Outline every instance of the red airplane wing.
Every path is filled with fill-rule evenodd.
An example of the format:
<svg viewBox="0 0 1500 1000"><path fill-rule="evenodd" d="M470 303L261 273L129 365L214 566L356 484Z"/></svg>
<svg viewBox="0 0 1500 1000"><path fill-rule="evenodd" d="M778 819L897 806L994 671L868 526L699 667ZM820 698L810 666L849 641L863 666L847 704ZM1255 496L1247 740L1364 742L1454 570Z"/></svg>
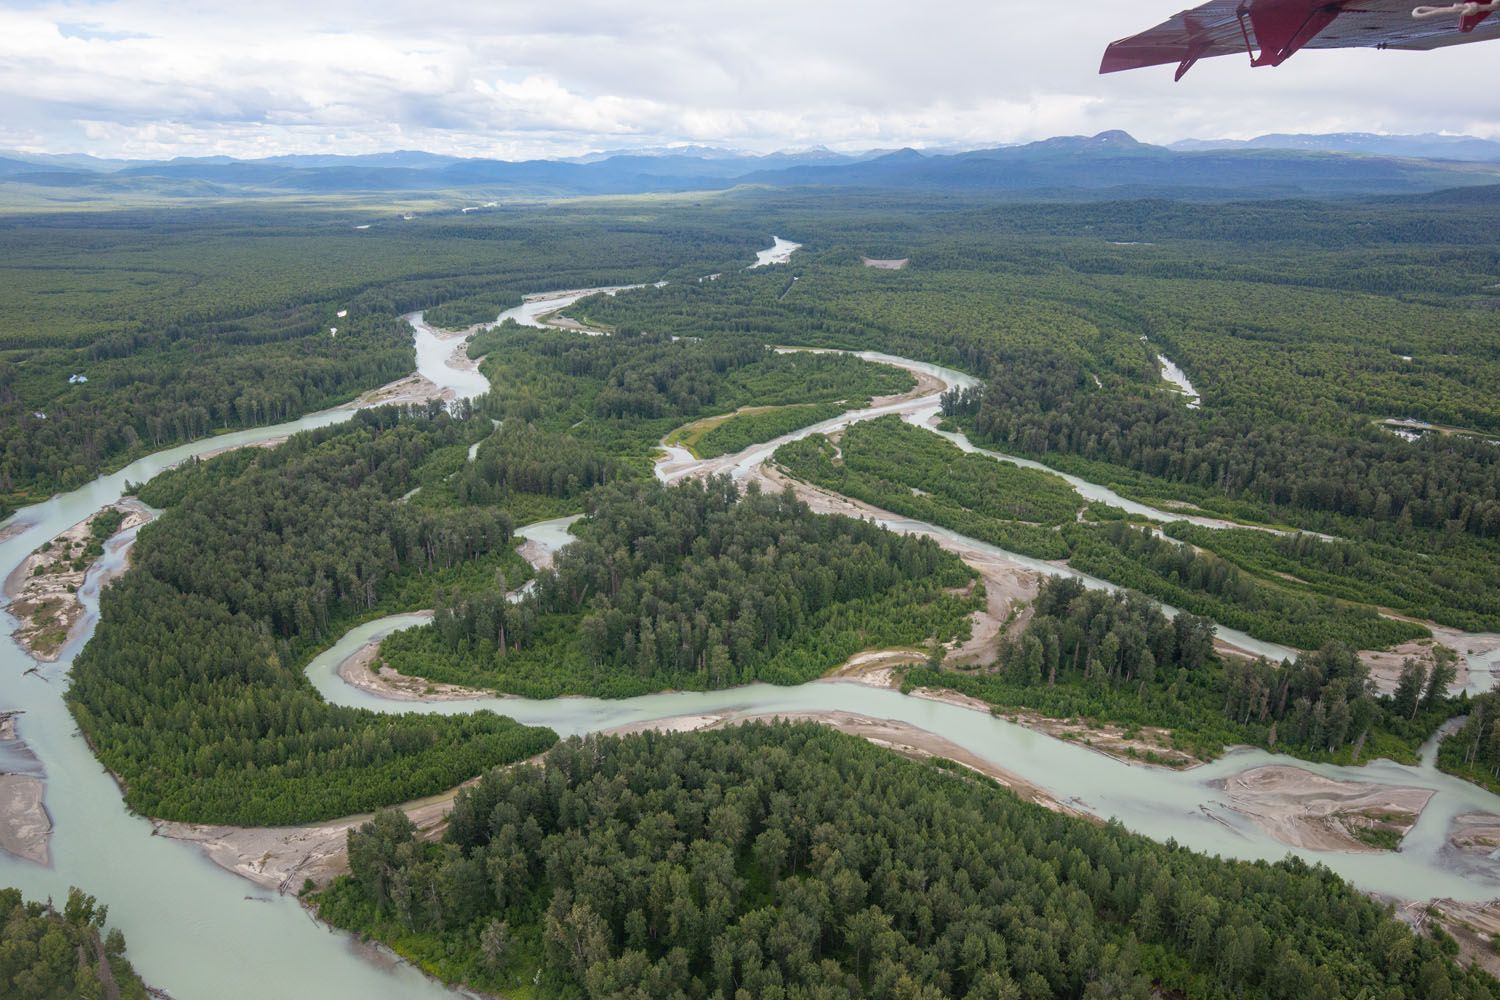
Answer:
<svg viewBox="0 0 1500 1000"><path fill-rule="evenodd" d="M1213 0L1200 7L1180 13L1151 30L1111 44L1105 54L1100 73L1178 63L1178 80L1198 59L1249 51L1253 65L1278 65L1302 48L1368 47L1424 50L1500 37L1500 2L1443 4L1436 7L1418 7L1410 0Z"/></svg>

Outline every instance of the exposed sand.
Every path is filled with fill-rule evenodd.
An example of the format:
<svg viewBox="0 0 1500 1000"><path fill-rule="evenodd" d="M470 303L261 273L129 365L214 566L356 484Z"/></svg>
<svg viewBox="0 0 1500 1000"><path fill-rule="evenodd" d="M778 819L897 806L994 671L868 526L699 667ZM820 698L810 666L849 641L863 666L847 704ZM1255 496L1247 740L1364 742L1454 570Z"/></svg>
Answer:
<svg viewBox="0 0 1500 1000"><path fill-rule="evenodd" d="M1358 838L1359 830L1388 830L1402 837L1412 828L1434 793L1427 789L1333 780L1296 767L1272 765L1252 769L1215 783L1227 792L1231 808L1245 816L1281 843L1304 849L1375 853L1381 851Z"/></svg>
<svg viewBox="0 0 1500 1000"><path fill-rule="evenodd" d="M73 569L73 560L81 556L89 540L92 524L105 510L118 509L125 515L117 533L141 526L152 518L148 510L137 501L126 499L101 510L56 536L50 543L27 556L5 580L5 595L12 601L8 611L18 622L14 637L33 659L43 662L55 662L61 651L81 630L84 610L77 594L94 562Z"/></svg>
<svg viewBox="0 0 1500 1000"><path fill-rule="evenodd" d="M44 804L45 783L42 778L30 775L0 774L0 851L45 866L50 865L49 843L52 824Z"/></svg>
<svg viewBox="0 0 1500 1000"><path fill-rule="evenodd" d="M42 865L50 865L49 845L52 823L44 805L45 783L40 775L0 773L0 851ZM13 743L19 739L15 712L0 713L0 742Z"/></svg>
<svg viewBox="0 0 1500 1000"><path fill-rule="evenodd" d="M352 405L356 409L391 404L422 404L435 400L444 400L452 397L452 390L443 390L425 376L414 373L366 392L356 399Z"/></svg>
<svg viewBox="0 0 1500 1000"><path fill-rule="evenodd" d="M1031 618L1030 606L1040 587L1040 574L1019 566L1004 558L942 537L938 542L980 574L986 589L986 607L971 616L971 638L948 651L945 662L953 665L988 666L994 663L998 653L998 639L1001 634L1019 634ZM862 518L893 518L897 515L792 478L777 468L767 465L760 468L755 479L764 489L777 492L789 488L816 513L837 514Z"/></svg>
<svg viewBox="0 0 1500 1000"><path fill-rule="evenodd" d="M341 662L337 669L337 675L350 686L392 701L427 702L457 701L496 697L495 693L430 681L426 679L403 675L387 665L379 656L380 639L366 644Z"/></svg>
<svg viewBox="0 0 1500 1000"><path fill-rule="evenodd" d="M927 652L913 649L868 650L857 654L844 663L825 674L822 680L829 681L851 682L877 688L894 689L900 687L900 668L926 662Z"/></svg>
<svg viewBox="0 0 1500 1000"><path fill-rule="evenodd" d="M1500 816L1488 813L1467 813L1455 817L1450 829L1449 842L1452 847L1465 853L1488 859L1500 852Z"/></svg>
<svg viewBox="0 0 1500 1000"><path fill-rule="evenodd" d="M260 886L281 893L299 891L304 878L322 886L347 870L347 837L349 830L369 821L374 814L364 814L307 826L254 828L190 824L160 820L152 820L155 834L198 845L211 862ZM450 806L457 793L457 789L401 806L424 839L434 839L442 833Z"/></svg>
<svg viewBox="0 0 1500 1000"><path fill-rule="evenodd" d="M1079 719L1058 719L1021 709L994 711L988 703L950 689L918 688L910 692L914 696L992 714L1015 724L1063 740L1076 743L1101 754L1135 766L1152 766L1179 769L1194 767L1203 762L1199 758L1173 747L1171 730L1155 727L1137 727L1129 737L1123 727L1110 724L1092 726Z"/></svg>
<svg viewBox="0 0 1500 1000"><path fill-rule="evenodd" d="M205 461L227 453L245 448L262 448L267 449L276 447L284 443L289 439L289 434L247 444L226 446L208 451L196 456L196 460Z"/></svg>
<svg viewBox="0 0 1500 1000"><path fill-rule="evenodd" d="M536 570L540 571L552 568L555 560L555 550L534 539L527 539L516 551L521 557Z"/></svg>
<svg viewBox="0 0 1500 1000"><path fill-rule="evenodd" d="M1409 658L1424 661L1430 670L1433 648L1438 645L1445 646L1458 654L1455 677L1449 689L1453 692L1469 687L1472 679L1468 656L1485 656L1500 648L1500 635L1466 633L1428 621L1397 614L1386 609L1380 609L1384 616L1401 620L1418 622L1431 630L1432 638L1413 640L1384 651L1360 651L1360 658L1370 669L1372 679L1383 694L1395 691L1404 662ZM1494 686L1494 675L1500 668L1491 668L1486 688Z"/></svg>
<svg viewBox="0 0 1500 1000"><path fill-rule="evenodd" d="M917 687L910 691L911 696L964 708L986 714L993 714L992 706L982 700L948 688Z"/></svg>
<svg viewBox="0 0 1500 1000"><path fill-rule="evenodd" d="M264 888L282 893L298 891L306 878L321 886L347 871L347 831L369 821L371 813L321 823L294 827L245 828L152 821L157 834L197 845L213 863ZM1084 815L1056 801L1043 790L935 735L900 722L873 719L847 712L809 712L736 718L728 713L697 714L629 724L604 731L601 735L624 735L643 731L684 732L774 718L819 722L914 758L942 756L991 777L1027 801L1074 815ZM437 839L446 827L446 817L458 788L440 795L401 805L424 839ZM524 763L539 763L541 756Z"/></svg>
<svg viewBox="0 0 1500 1000"><path fill-rule="evenodd" d="M282 894L300 891L304 878L321 887L348 870L347 832L369 821L374 815L367 813L311 825L280 827L244 827L190 824L153 819L155 834L197 845L207 858L220 867L259 886ZM450 807L459 790L475 782L477 778L444 793L399 806L415 824L420 838L434 841L445 831ZM605 736L651 730L666 732L682 732L705 728L723 721L723 715L693 715L626 725L604 732ZM513 766L540 763L542 755Z"/></svg>
<svg viewBox="0 0 1500 1000"><path fill-rule="evenodd" d="M610 331L596 327L589 326L579 321L562 314L562 310L538 316L538 322L547 327L565 331L578 333L590 336L610 336Z"/></svg>
<svg viewBox="0 0 1500 1000"><path fill-rule="evenodd" d="M1409 641L1387 650L1363 650L1359 652L1360 659L1369 668L1371 679L1382 693L1391 693L1395 690L1405 661L1409 659L1424 660L1430 669L1434 639L1430 638ZM1467 683L1468 671L1466 662L1461 656L1456 666L1458 674L1455 679L1455 686L1461 688Z"/></svg>
<svg viewBox="0 0 1500 1000"><path fill-rule="evenodd" d="M872 398L870 407L879 407L897 403L911 401L942 392L947 389L948 383L934 375L920 370L906 369L915 379L915 385L909 390L903 393Z"/></svg>
<svg viewBox="0 0 1500 1000"><path fill-rule="evenodd" d="M15 522L0 529L0 542L3 542L19 535L29 529L33 525L29 522Z"/></svg>
<svg viewBox="0 0 1500 1000"><path fill-rule="evenodd" d="M1008 788L1022 799L1061 813L1093 819L1095 818L1061 803L1043 789L939 736L900 721L875 719L855 713L834 711L778 713L735 718L720 724L737 724L775 719L815 722L864 739L874 744L917 759L941 757L955 762L991 778Z"/></svg>

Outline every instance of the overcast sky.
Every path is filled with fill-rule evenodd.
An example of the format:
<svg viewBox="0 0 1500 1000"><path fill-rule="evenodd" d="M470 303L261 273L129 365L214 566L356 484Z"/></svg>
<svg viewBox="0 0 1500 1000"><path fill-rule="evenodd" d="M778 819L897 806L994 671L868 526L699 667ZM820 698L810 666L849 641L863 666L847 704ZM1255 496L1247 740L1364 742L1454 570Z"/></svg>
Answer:
<svg viewBox="0 0 1500 1000"><path fill-rule="evenodd" d="M1156 143L1187 137L1249 137L1268 132L1453 132L1500 138L1499 41L1428 53L1358 51L1304 52L1279 69L1251 70L1241 58L1211 59L1174 86L1170 67L1099 77L1097 67L1107 42L1149 27L1184 6L1179 0L920 0L728 2L721 0L424 0L258 0L212 3L172 0L65 3L0 0L0 148L136 157L378 151L405 148L510 159L691 142L765 151L821 145L839 149L956 145L971 147L1120 128Z"/></svg>

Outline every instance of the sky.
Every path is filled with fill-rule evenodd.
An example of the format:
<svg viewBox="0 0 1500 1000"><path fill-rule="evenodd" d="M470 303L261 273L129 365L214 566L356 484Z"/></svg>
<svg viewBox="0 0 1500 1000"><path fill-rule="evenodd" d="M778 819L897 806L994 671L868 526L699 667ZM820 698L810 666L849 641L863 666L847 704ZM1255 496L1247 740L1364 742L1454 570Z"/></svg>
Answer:
<svg viewBox="0 0 1500 1000"><path fill-rule="evenodd" d="M149 0L64 3L0 0L0 149L140 158L192 155L266 156L288 153L365 153L401 149L511 159L700 143L760 152L821 146L847 151L908 146L971 148L1121 128L1150 143L1187 138L1246 138L1270 132L1443 132L1500 138L1499 41L1427 53L1358 51L1303 52L1279 69L1252 69L1239 57L1204 61L1179 85L1168 67L1099 77L1098 62L1107 43L1149 27L1185 6L1178 0L919 0L731 2L727 0L359 0L257 0L237 3Z"/></svg>

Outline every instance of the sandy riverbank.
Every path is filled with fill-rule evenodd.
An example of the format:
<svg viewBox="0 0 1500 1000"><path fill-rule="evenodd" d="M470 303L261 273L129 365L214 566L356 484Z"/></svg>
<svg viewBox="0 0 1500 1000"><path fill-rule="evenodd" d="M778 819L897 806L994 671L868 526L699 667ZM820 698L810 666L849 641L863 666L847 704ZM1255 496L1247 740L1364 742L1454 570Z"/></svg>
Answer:
<svg viewBox="0 0 1500 1000"><path fill-rule="evenodd" d="M849 682L884 689L898 689L901 681L901 669L926 662L928 655L925 651L910 649L868 650L858 654L828 672L821 680L826 681Z"/></svg>
<svg viewBox="0 0 1500 1000"><path fill-rule="evenodd" d="M197 845L212 863L261 887L282 893L299 891L305 878L321 886L347 871L347 837L349 830L369 821L374 814L363 814L306 826L253 828L217 825L205 825L153 820L154 833L158 835ZM435 839L446 826L446 818L458 788L442 794L401 806L424 839Z"/></svg>
<svg viewBox="0 0 1500 1000"><path fill-rule="evenodd" d="M1055 811L1090 819L1096 818L1061 803L1045 790L937 735L900 721L875 719L849 711L776 713L729 719L717 725L728 725L776 719L791 721L812 721L864 739L874 744L915 759L940 758L950 760L994 780L1009 789L1022 799Z"/></svg>
<svg viewBox="0 0 1500 1000"><path fill-rule="evenodd" d="M360 396L351 404L353 408L365 408L393 404L421 405L434 400L452 399L452 390L442 389L425 376L414 373L366 392Z"/></svg>
<svg viewBox="0 0 1500 1000"><path fill-rule="evenodd" d="M188 461L205 461L228 453L246 448L255 448L268 449L276 447L289 440L289 434L241 445L231 445L208 451L198 455Z"/></svg>
<svg viewBox="0 0 1500 1000"><path fill-rule="evenodd" d="M1215 783L1227 793L1231 807L1283 844L1304 849L1378 853L1384 849L1367 843L1360 835L1386 834L1402 838L1412 829L1434 793L1426 789L1329 779L1297 767L1274 765L1255 768Z"/></svg>
<svg viewBox="0 0 1500 1000"><path fill-rule="evenodd" d="M347 832L369 821L374 814L363 814L305 826L253 828L152 821L156 834L196 845L212 863L261 887L282 893L299 891L305 878L321 886L347 871ZM818 722L914 758L943 757L990 777L1028 801L1071 815L1085 815L1059 802L1038 787L933 734L901 722L874 719L848 712L803 712L737 717L727 713L695 714L628 724L604 731L599 735L626 735L646 731L681 733L772 719ZM416 825L420 838L434 840L442 835L454 797L459 789L400 806ZM544 754L523 763L539 764Z"/></svg>
<svg viewBox="0 0 1500 1000"><path fill-rule="evenodd" d="M527 539L523 544L517 547L517 554L537 571L552 569L555 559L555 550L543 543L534 539Z"/></svg>
<svg viewBox="0 0 1500 1000"><path fill-rule="evenodd" d="M49 846L52 824L44 804L45 782L41 777L27 775L0 774L0 851L44 866L50 865L50 853Z"/></svg>
<svg viewBox="0 0 1500 1000"><path fill-rule="evenodd" d="M95 560L79 565L90 539L94 522L108 510L119 510L123 516L120 526L111 538L124 531L141 526L151 519L149 511L137 501L126 499L103 509L71 527L26 557L5 580L5 595L10 600L9 613L19 623L12 636L35 661L54 662L67 644L78 636L83 622L84 610L77 594Z"/></svg>
<svg viewBox="0 0 1500 1000"><path fill-rule="evenodd" d="M1005 710L995 714L988 703L950 689L915 688L910 695L991 714L1022 727L1073 743L1133 766L1185 769L1199 765L1202 761L1191 754L1173 747L1171 730L1154 727L1136 727L1130 730L1113 724L1091 725L1079 719L1059 719L1024 710Z"/></svg>
<svg viewBox="0 0 1500 1000"><path fill-rule="evenodd" d="M196 845L212 863L261 887L282 893L299 892L305 879L321 887L348 870L347 832L373 819L373 812L315 824L281 827L245 827L193 824L153 819L155 834ZM452 802L460 789L476 782L477 778L444 793L398 806L413 822L421 839L436 840L444 832ZM648 730L682 732L706 728L724 720L724 716L710 713L636 723L605 731L602 735L621 735ZM540 763L544 755L540 755L515 766Z"/></svg>
<svg viewBox="0 0 1500 1000"><path fill-rule="evenodd" d="M50 864L49 846L52 824L44 803L45 783L40 775L28 774L0 773L0 851L44 866ZM0 713L0 744L16 744L19 740L15 713ZM24 756L34 762L28 751Z"/></svg>
<svg viewBox="0 0 1500 1000"><path fill-rule="evenodd" d="M470 700L498 697L495 693L448 684L443 684L401 674L386 664L379 652L382 640L375 640L366 644L341 662L337 668L337 676L352 687L392 701L421 702L425 703Z"/></svg>

